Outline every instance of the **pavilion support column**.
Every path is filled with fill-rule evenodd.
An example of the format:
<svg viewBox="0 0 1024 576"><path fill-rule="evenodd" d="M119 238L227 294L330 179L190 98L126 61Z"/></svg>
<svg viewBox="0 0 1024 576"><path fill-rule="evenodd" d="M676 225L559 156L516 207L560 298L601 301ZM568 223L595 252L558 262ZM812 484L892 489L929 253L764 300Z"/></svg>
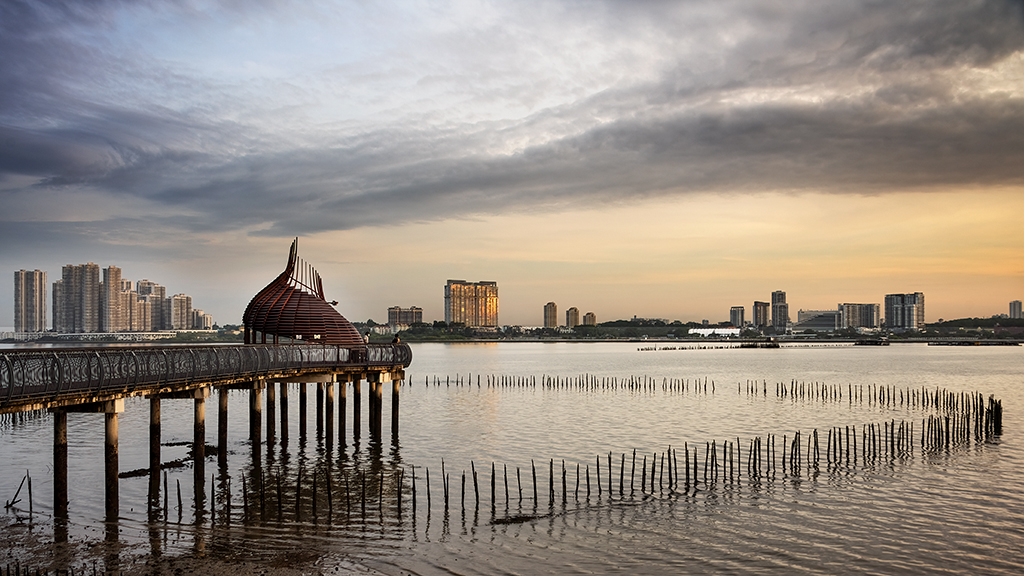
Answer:
<svg viewBox="0 0 1024 576"><path fill-rule="evenodd" d="M253 462L255 467L259 468L261 464L262 422L262 392L264 384L262 380L253 381L253 386L250 390L250 441L252 449Z"/></svg>
<svg viewBox="0 0 1024 576"><path fill-rule="evenodd" d="M324 382L317 382L316 399L316 428L317 436L319 437L323 434L324 412Z"/></svg>
<svg viewBox="0 0 1024 576"><path fill-rule="evenodd" d="M339 381L339 422L338 431L339 445L342 447L346 446L347 391L349 376L345 374Z"/></svg>
<svg viewBox="0 0 1024 576"><path fill-rule="evenodd" d="M362 374L356 374L353 378L353 441L357 444L361 433L361 383L363 376Z"/></svg>
<svg viewBox="0 0 1024 576"><path fill-rule="evenodd" d="M332 450L333 446L334 412L334 382L326 382L326 407L325 416L326 420L325 425L326 430L325 435L328 453Z"/></svg>
<svg viewBox="0 0 1024 576"><path fill-rule="evenodd" d="M272 382L266 387L267 395L267 413L266 417L267 433L267 440L268 446L272 445L275 441L276 431L276 389Z"/></svg>
<svg viewBox="0 0 1024 576"><path fill-rule="evenodd" d="M289 433L288 418L288 384L285 382L279 382L281 416L280 414L281 424L281 441L282 445L286 445L288 440Z"/></svg>
<svg viewBox="0 0 1024 576"><path fill-rule="evenodd" d="M401 380L396 378L392 382L392 405L391 424L392 442L396 444L399 433L399 396Z"/></svg>
<svg viewBox="0 0 1024 576"><path fill-rule="evenodd" d="M54 425L53 464L54 474L54 518L60 521L66 521L68 514L68 481L67 464L68 450L67 427L67 412L60 410L53 411ZM64 540L66 542L66 530Z"/></svg>
<svg viewBox="0 0 1024 576"><path fill-rule="evenodd" d="M307 397L307 388L306 383L299 383L299 430L300 442L305 440L306 434Z"/></svg>

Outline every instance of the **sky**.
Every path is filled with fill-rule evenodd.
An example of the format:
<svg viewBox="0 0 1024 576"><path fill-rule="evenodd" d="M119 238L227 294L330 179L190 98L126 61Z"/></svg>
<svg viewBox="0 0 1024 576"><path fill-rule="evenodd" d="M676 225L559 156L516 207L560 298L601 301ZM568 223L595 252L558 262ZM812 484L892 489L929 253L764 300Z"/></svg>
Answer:
<svg viewBox="0 0 1024 576"><path fill-rule="evenodd" d="M130 280L150 279L191 297L220 324L239 323L248 300L285 268L291 239L299 237L299 254L322 274L327 298L351 321L386 320L388 306L420 306L427 321L443 319L443 287L447 279L498 282L501 324L540 325L547 301L597 314L598 321L633 317L725 321L732 306L746 306L785 289L794 321L798 309L834 309L839 302L881 303L886 293L924 292L927 321L1007 313L1009 301L1024 297L1024 3L1019 0L754 0L400 1L6 0L0 6L0 265L10 276L0 295L0 326L13 326L13 271L40 268L54 282L65 264L117 265Z"/></svg>

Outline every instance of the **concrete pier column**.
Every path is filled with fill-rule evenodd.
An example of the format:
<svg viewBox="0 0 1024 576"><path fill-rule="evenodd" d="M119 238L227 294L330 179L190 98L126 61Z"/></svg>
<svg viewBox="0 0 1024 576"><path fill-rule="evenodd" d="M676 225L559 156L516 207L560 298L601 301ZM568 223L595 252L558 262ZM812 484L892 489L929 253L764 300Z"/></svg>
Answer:
<svg viewBox="0 0 1024 576"><path fill-rule="evenodd" d="M149 486L148 495L150 513L159 507L161 459L161 404L159 395L149 396L150 406L149 449Z"/></svg>
<svg viewBox="0 0 1024 576"><path fill-rule="evenodd" d="M339 445L343 447L346 445L347 391L349 376L345 375L339 378L339 422L338 431Z"/></svg>
<svg viewBox="0 0 1024 576"><path fill-rule="evenodd" d="M66 520L68 513L68 487L67 464L68 450L67 427L67 413L62 410L53 411L54 425L53 464L54 474L54 491L53 497L54 518L60 520ZM66 529L63 540L66 541Z"/></svg>
<svg viewBox="0 0 1024 576"><path fill-rule="evenodd" d="M225 387L218 388L218 465L222 467L226 466L227 458L228 430L228 399L229 389Z"/></svg>
<svg viewBox="0 0 1024 576"><path fill-rule="evenodd" d="M326 399L326 407L325 416L326 420L325 425L326 433L326 440L328 451L330 451L333 447L334 413L334 382L327 382L325 387Z"/></svg>
<svg viewBox="0 0 1024 576"><path fill-rule="evenodd" d="M316 432L319 438L323 432L324 414L324 382L317 382L316 399Z"/></svg>
<svg viewBox="0 0 1024 576"><path fill-rule="evenodd" d="M306 425L307 403L307 390L306 383L299 383L299 431L300 441L304 440L306 436Z"/></svg>
<svg viewBox="0 0 1024 576"><path fill-rule="evenodd" d="M193 445L194 467L194 499L196 508L197 522L200 522L200 512L205 509L205 450L206 438L205 415L205 402L210 393L210 387L203 387L193 391L194 405L194 432Z"/></svg>
<svg viewBox="0 0 1024 576"><path fill-rule="evenodd" d="M102 410L105 416L105 449L104 453L105 473L105 512L106 520L110 522L116 521L119 515L118 468L119 464L118 449L118 413L124 411L124 399L102 402Z"/></svg>
<svg viewBox="0 0 1024 576"><path fill-rule="evenodd" d="M288 384L285 382L279 382L281 417L281 441L282 445L287 444L289 434L288 419Z"/></svg>
<svg viewBox="0 0 1024 576"><path fill-rule="evenodd" d="M274 444L276 435L276 389L272 382L266 387L267 395L267 413L266 417L267 431L267 442L268 446Z"/></svg>
<svg viewBox="0 0 1024 576"><path fill-rule="evenodd" d="M250 390L250 401L249 405L250 411L249 415L250 419L250 440L254 447L262 443L262 392L263 384L261 381L253 382L253 386Z"/></svg>
<svg viewBox="0 0 1024 576"><path fill-rule="evenodd" d="M392 382L392 412L391 416L392 438L393 443L397 442L399 431L399 396L401 380L396 378Z"/></svg>
<svg viewBox="0 0 1024 576"><path fill-rule="evenodd" d="M361 383L363 375L357 373L353 378L353 441L357 443L361 434Z"/></svg>

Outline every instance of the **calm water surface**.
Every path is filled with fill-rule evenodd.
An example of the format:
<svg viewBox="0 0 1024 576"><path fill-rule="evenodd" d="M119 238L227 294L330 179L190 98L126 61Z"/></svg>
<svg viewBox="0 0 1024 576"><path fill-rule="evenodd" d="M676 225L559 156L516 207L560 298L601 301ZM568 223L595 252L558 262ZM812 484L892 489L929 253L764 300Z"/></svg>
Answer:
<svg viewBox="0 0 1024 576"><path fill-rule="evenodd" d="M315 385L310 385L307 434L299 432L297 387L289 390L288 444L282 444L279 420L271 442L266 424L256 460L248 438L247 391L230 393L229 457L224 468L208 457L202 510L196 511L191 466L168 470L168 510L147 516L147 477L122 478L118 549L104 543L101 415L69 414L70 542L58 551L73 558L111 562L113 548L121 567L136 572L149 556L185 554L244 560L266 567L294 564L325 572L371 569L390 574L797 573L825 574L1024 573L1024 423L1021 419L1023 347L807 347L766 350L715 349L642 351L628 343L506 343L498 344L418 344L401 393L399 435L391 435L391 388L384 391L383 436L376 442L366 433L367 415L356 439L349 390L343 442L315 426ZM873 385L978 392L1004 401L1004 431L998 440L935 453L912 452L899 458L820 467L794 476L782 470L759 481L721 482L684 492L639 493L639 468L632 496L628 488L633 450L641 457L697 446L702 452L708 441L737 440L743 452L753 436L807 434L831 428L907 420L919 436L924 409L852 401L845 391ZM11 499L27 469L33 477L35 522L17 521L22 512L7 511L2 519L8 557L39 560L54 536L50 515L52 422L45 417L0 426L0 498ZM124 471L148 466L148 401L132 398L121 416L120 469ZM163 400L163 462L187 457L192 434L192 403L186 400ZM795 381L842 387L843 400L777 398L774 384ZM655 383L646 387L544 388L544 377ZM494 375L539 382L537 386L487 386ZM216 444L216 396L207 405L207 439ZM592 494L575 490L577 468L592 475ZM301 467L304 505L295 521L294 496ZM320 477L316 516L312 508L310 470ZM397 471L404 470L402 515L397 514ZM555 465L556 501L548 500L549 465ZM621 455L626 454L625 494L618 494ZM243 510L242 480L250 487L249 523ZM608 497L607 454L613 454L613 492ZM449 505L444 508L441 462L449 479ZM768 395L745 391L754 380L767 387ZM478 470L480 502L476 504L471 469ZM560 471L564 460L568 493L563 501ZM262 510L254 485L266 481ZM491 464L495 469L496 499L490 496ZM180 517L175 503L178 484L184 497ZM412 475L416 478L417 509L412 512ZM332 501L323 496L327 477L332 478ZM598 456L604 490L596 492ZM537 469L538 499L534 500L533 465ZM431 502L427 506L426 473L429 467ZM686 385L664 389L666 378ZM277 478L284 496L278 513ZM211 525L209 493L215 506Z"/></svg>

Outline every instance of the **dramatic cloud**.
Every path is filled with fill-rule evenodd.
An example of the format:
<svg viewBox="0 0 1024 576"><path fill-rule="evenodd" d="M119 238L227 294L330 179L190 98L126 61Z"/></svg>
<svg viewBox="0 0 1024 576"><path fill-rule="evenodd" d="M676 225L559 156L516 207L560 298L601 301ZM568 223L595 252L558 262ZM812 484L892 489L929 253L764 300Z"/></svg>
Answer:
<svg viewBox="0 0 1024 576"><path fill-rule="evenodd" d="M859 0L463 2L283 2L9 0L0 6L0 238L6 246L41 252L46 246L127 245L164 258L180 236L216 241L211 229L253 239L520 213L524 214L712 194L781 193L872 194L1013 187L1024 184L1024 14L1020 0L910 0L894 3Z"/></svg>

